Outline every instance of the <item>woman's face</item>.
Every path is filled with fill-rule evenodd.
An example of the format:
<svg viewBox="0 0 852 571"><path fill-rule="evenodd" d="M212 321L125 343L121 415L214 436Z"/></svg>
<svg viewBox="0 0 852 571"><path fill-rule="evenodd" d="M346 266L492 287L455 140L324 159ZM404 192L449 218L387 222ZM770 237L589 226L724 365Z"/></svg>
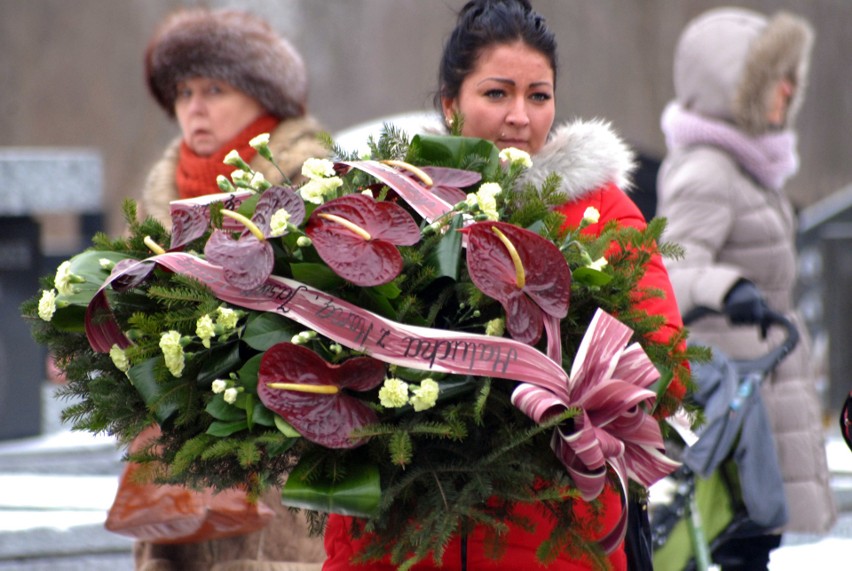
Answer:
<svg viewBox="0 0 852 571"><path fill-rule="evenodd" d="M492 140L499 149L514 147L534 155L543 147L554 120L555 112L554 85L554 73L547 58L521 41L511 44L501 44L488 47L480 53L476 67L463 81L457 97L453 99L443 98L442 103L445 118L451 118L456 111L463 117L462 135Z"/></svg>
<svg viewBox="0 0 852 571"><path fill-rule="evenodd" d="M195 77L177 83L177 96L175 102L175 114L183 135L183 139L192 151L201 156L209 156L218 150L259 117L266 113L264 108L253 98L224 81L203 77Z"/></svg>

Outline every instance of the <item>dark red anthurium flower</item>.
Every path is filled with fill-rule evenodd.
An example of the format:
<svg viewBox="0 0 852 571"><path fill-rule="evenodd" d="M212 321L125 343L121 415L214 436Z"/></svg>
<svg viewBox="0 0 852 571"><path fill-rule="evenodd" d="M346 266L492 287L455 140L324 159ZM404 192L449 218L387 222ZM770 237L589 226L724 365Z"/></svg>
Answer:
<svg viewBox="0 0 852 571"><path fill-rule="evenodd" d="M255 193L249 191L241 190L231 193L223 193L188 199L178 200L170 202L170 216L172 221L170 251L178 250L190 242L202 236L207 232L210 222L210 206L215 203L221 203L224 208L233 210L244 200Z"/></svg>
<svg viewBox="0 0 852 571"><path fill-rule="evenodd" d="M203 208L182 205L171 209L172 228L170 249L175 250L202 236L207 230L210 223L207 210Z"/></svg>
<svg viewBox="0 0 852 571"><path fill-rule="evenodd" d="M309 219L305 233L310 237L317 252L326 264L340 276L356 285L367 287L388 283L400 274L402 267L402 258L396 246L416 244L420 238L420 231L412 216L403 208L391 202L379 202L370 197L360 194L351 194L330 201L316 208Z"/></svg>
<svg viewBox="0 0 852 571"><path fill-rule="evenodd" d="M274 258L272 247L267 240L270 235L270 221L273 214L282 208L290 214L290 223L297 226L304 220L305 214L304 202L292 189L278 186L267 189L258 200L251 220L245 220L241 215L223 209L223 213L242 220L247 225L238 238L233 238L230 232L218 229L213 232L205 245L204 253L208 261L220 265L224 271L224 277L231 285L246 290L255 289L265 282L273 270Z"/></svg>
<svg viewBox="0 0 852 571"><path fill-rule="evenodd" d="M506 313L507 328L512 337L518 341L534 345L540 339L543 325L543 313L558 319L564 318L567 314L570 295L571 273L567 263L558 248L548 240L533 232L504 222L482 221L460 230L468 235L467 256L468 269L472 281L483 292L501 303Z"/></svg>
<svg viewBox="0 0 852 571"><path fill-rule="evenodd" d="M443 167L434 167L424 166L418 168L430 177L432 183L429 189L431 192L448 203L454 205L466 199L466 192L462 190L480 181L482 177L480 173L459 169Z"/></svg>
<svg viewBox="0 0 852 571"><path fill-rule="evenodd" d="M338 365L330 364L310 349L289 343L279 343L268 349L262 358L258 376L258 395L264 406L281 416L306 439L329 448L355 448L367 440L350 437L353 430L377 422L377 414L368 405L350 393L368 391L382 384L385 377L385 364L370 357L354 357Z"/></svg>

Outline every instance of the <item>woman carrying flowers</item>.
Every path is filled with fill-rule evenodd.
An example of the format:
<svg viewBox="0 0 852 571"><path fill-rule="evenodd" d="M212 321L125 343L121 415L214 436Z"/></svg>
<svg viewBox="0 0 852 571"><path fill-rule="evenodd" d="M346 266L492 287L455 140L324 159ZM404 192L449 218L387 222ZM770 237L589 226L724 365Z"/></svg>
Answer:
<svg viewBox="0 0 852 571"><path fill-rule="evenodd" d="M575 122L554 128L557 45L554 36L527 0L474 0L463 6L456 26L445 45L440 68L440 87L437 96L448 128L458 134L492 141L510 162L519 149L532 157L532 164L517 183L517 189L528 183L543 186L553 173L560 177L558 188L568 199L556 209L563 216L562 229L581 228L586 235L600 235L610 223L643 229L646 220L624 191L634 159L626 145L602 122ZM458 561L472 569L534 569L541 565L535 551L553 529L553 515L533 505L518 503L514 515L522 514L530 526L509 525L503 537L508 545L500 558L489 557L487 535L475 527L463 540L456 536L445 549L442 568L455 569ZM633 296L636 308L663 319L659 327L647 335L651 342L667 343L677 338L683 325L661 257L656 253L650 260ZM622 507L616 490L608 484L600 496L600 506L578 503L574 509L585 528L579 534L587 539L599 539L621 517ZM323 569L330 571L360 568L349 563L363 547L363 539L350 539L350 519L331 515L325 537L328 559ZM621 544L602 562L568 555L568 548L546 568L566 570L593 569L605 564L615 569L627 569L625 550ZM670 414L684 394L684 386L677 376L669 387L661 409ZM420 562L413 569L433 569L429 562ZM391 566L372 565L371 569L391 569ZM647 290L658 290L662 295L647 295ZM620 250L613 245L608 255ZM597 260L598 270L606 260Z"/></svg>
<svg viewBox="0 0 852 571"><path fill-rule="evenodd" d="M302 57L288 41L275 33L267 23L249 13L230 10L185 9L173 13L162 22L151 39L145 54L145 72L150 93L170 118L177 120L182 135L168 146L162 158L153 166L142 193L142 210L169 228L172 224L169 202L221 192L216 179L229 178L243 160L254 167L252 186L256 187L286 178L298 178L302 164L308 157L322 157L327 152L317 137L322 128L306 111L307 73ZM323 549L315 538L310 538L302 521L283 508L274 492L265 499L277 514L266 529L247 535L207 542L164 545L145 542L136 543L137 569L210 569L218 562L260 559L283 570L294 561L321 561ZM168 364L178 377L184 362L179 333L173 330L160 341ZM263 152L276 159L274 164L263 158ZM234 396L231 388L224 392L226 398Z"/></svg>

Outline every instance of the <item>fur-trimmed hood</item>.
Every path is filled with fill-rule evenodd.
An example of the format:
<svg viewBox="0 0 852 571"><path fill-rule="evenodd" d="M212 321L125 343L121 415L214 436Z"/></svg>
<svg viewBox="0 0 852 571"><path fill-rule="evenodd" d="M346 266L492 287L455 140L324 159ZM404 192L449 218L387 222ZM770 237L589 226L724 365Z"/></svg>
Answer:
<svg viewBox="0 0 852 571"><path fill-rule="evenodd" d="M597 120L586 121L578 120L561 125L554 129L548 141L539 153L532 157L533 166L524 173L521 183L529 182L539 187L553 172L561 176L561 190L572 200L576 200L585 194L610 183L614 184L623 190L627 190L631 185L630 176L636 165L634 154L628 146L613 130L608 122Z"/></svg>
<svg viewBox="0 0 852 571"><path fill-rule="evenodd" d="M268 112L282 119L301 116L305 113L308 85L306 67L300 55L289 42L278 35L266 22L251 14L234 10L211 10L196 8L177 11L163 21L151 39L145 53L145 69L147 84L153 96L169 116L173 117L177 82L192 77L208 77L225 81L257 100Z"/></svg>
<svg viewBox="0 0 852 571"><path fill-rule="evenodd" d="M760 135L770 130L767 115L775 84L780 78L790 78L796 86L788 111L785 128L791 126L802 103L807 82L808 67L813 40L813 29L804 19L782 11L769 18L749 10L738 8L719 8L706 12L690 22L683 31L676 47L674 63L674 80L676 99L684 109L712 118L732 123L750 135Z"/></svg>

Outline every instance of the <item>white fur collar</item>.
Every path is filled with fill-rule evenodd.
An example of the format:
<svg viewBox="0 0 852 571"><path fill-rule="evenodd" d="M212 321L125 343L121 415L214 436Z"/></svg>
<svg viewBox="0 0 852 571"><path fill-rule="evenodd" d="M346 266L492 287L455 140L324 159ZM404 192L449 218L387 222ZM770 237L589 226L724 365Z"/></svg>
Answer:
<svg viewBox="0 0 852 571"><path fill-rule="evenodd" d="M532 157L533 165L523 176L522 183L529 182L539 187L552 172L561 175L561 189L572 199L576 199L589 192L609 183L614 183L623 190L627 190L631 185L630 174L636 166L633 152L627 145L612 129L610 123L599 119L587 121L579 120L564 124L556 128L541 151Z"/></svg>

